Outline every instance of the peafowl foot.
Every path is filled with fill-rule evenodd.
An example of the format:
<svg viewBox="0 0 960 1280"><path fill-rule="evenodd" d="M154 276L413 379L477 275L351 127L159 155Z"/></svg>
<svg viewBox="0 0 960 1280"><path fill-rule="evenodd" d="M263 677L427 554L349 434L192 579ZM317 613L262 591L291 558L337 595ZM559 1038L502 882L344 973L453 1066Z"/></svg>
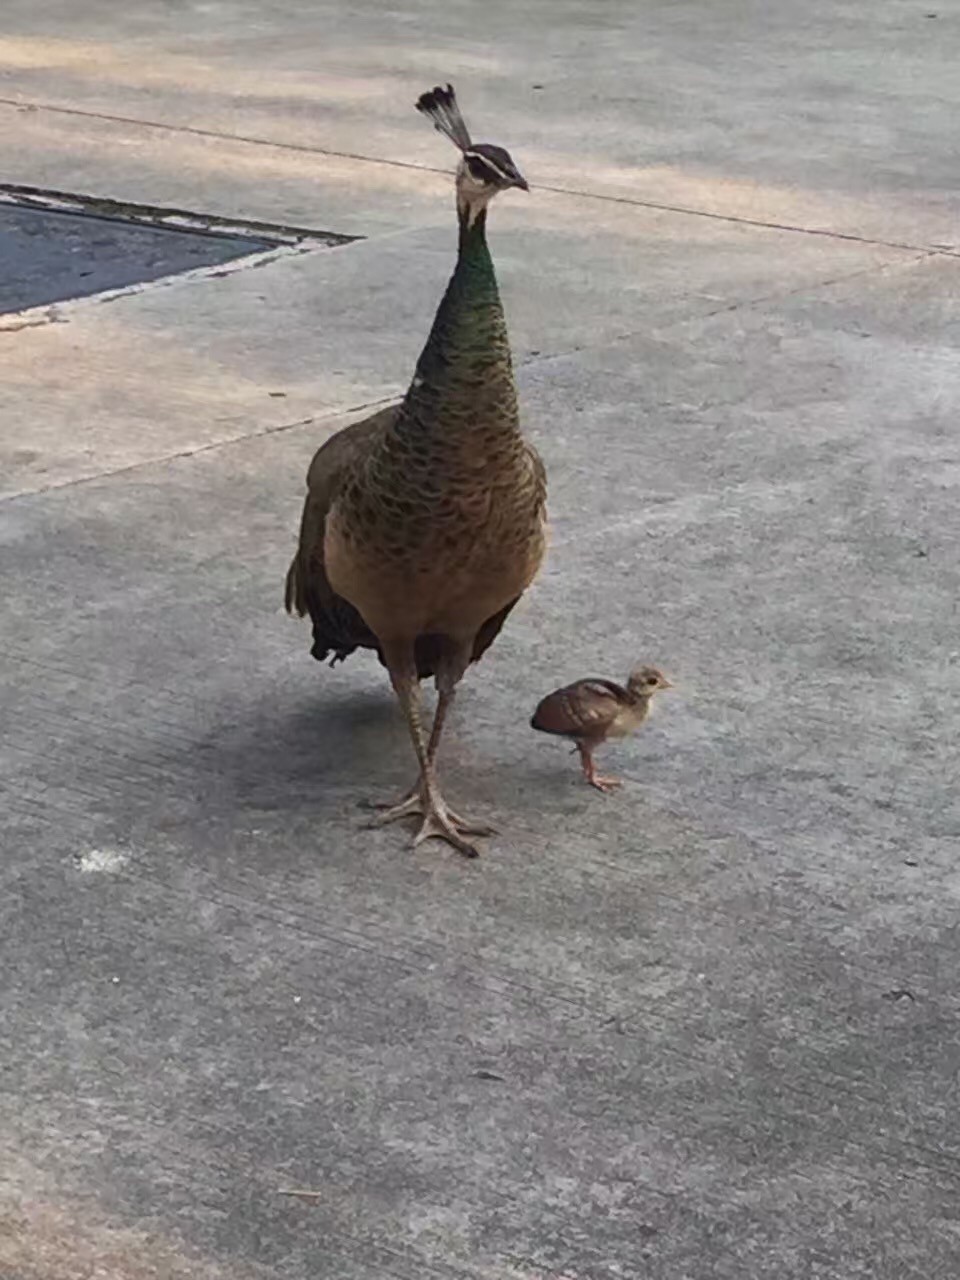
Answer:
<svg viewBox="0 0 960 1280"><path fill-rule="evenodd" d="M415 847L430 837L446 840L468 857L476 857L479 851L462 836L490 836L496 833L494 827L465 818L448 807L442 797L435 790L432 795L419 782L402 800L392 804L375 803L371 806L380 811L369 825L377 827L409 817L423 817L423 822L414 842Z"/></svg>
<svg viewBox="0 0 960 1280"><path fill-rule="evenodd" d="M377 812L377 816L371 819L370 825L376 827L386 825L394 821L413 816L418 817L423 814L423 804L420 786L416 785L398 802L366 802L364 806Z"/></svg>
<svg viewBox="0 0 960 1280"><path fill-rule="evenodd" d="M424 810L423 822L414 840L414 848L428 839L434 838L443 840L466 857L475 858L479 856L479 851L473 843L463 837L467 835L491 835L491 828L484 825L471 823L465 820L448 808L439 793L434 791L428 798Z"/></svg>

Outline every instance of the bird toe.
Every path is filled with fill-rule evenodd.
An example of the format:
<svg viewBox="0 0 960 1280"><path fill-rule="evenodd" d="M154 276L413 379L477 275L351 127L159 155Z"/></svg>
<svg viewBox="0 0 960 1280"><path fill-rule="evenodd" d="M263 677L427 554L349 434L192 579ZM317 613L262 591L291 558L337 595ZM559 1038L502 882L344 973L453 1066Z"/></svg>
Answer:
<svg viewBox="0 0 960 1280"><path fill-rule="evenodd" d="M432 806L425 816L421 827L414 839L414 848L430 838L440 839L449 844L464 856L474 858L479 857L479 850L461 835L450 813L441 811L438 807Z"/></svg>
<svg viewBox="0 0 960 1280"><path fill-rule="evenodd" d="M418 787L413 790L399 802L380 802L370 801L364 802L364 808L375 811L376 815L369 820L368 827L380 827L395 821L409 817L421 817L425 811L424 802Z"/></svg>
<svg viewBox="0 0 960 1280"><path fill-rule="evenodd" d="M461 834L482 837L490 837L497 834L497 829L492 825L477 821L464 818L452 810L447 809L447 815L455 827Z"/></svg>
<svg viewBox="0 0 960 1280"><path fill-rule="evenodd" d="M589 779L592 786L603 793L607 794L615 791L622 787L622 780L614 777L603 777L598 775Z"/></svg>

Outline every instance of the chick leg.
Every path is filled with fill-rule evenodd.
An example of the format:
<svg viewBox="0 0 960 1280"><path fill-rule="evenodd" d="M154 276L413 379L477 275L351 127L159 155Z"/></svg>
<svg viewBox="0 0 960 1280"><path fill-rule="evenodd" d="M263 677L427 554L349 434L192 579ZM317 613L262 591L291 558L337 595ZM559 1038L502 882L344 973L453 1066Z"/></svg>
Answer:
<svg viewBox="0 0 960 1280"><path fill-rule="evenodd" d="M599 791L606 793L618 788L622 785L621 780L611 777L607 777L597 774L592 755L592 746L586 742L578 742L576 748L580 755L584 775L587 781Z"/></svg>

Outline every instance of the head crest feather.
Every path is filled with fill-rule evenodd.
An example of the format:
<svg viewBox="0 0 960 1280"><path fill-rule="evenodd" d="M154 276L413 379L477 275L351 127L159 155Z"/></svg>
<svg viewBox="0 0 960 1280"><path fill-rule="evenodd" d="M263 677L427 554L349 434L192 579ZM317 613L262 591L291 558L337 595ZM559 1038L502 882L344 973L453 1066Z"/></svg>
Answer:
<svg viewBox="0 0 960 1280"><path fill-rule="evenodd" d="M438 86L422 94L416 104L416 109L433 121L435 128L449 138L462 152L472 147L469 133L458 106L453 86L449 84L445 88Z"/></svg>

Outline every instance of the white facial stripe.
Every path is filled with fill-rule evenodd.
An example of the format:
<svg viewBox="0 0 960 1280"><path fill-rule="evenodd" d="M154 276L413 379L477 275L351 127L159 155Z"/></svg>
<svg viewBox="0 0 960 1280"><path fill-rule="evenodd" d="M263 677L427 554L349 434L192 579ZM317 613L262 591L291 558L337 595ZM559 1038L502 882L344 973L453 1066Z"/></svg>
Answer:
<svg viewBox="0 0 960 1280"><path fill-rule="evenodd" d="M463 154L468 158L474 158L478 160L494 173L500 179L505 183L509 184L513 182L514 178L501 170L491 158L475 151L467 151Z"/></svg>

